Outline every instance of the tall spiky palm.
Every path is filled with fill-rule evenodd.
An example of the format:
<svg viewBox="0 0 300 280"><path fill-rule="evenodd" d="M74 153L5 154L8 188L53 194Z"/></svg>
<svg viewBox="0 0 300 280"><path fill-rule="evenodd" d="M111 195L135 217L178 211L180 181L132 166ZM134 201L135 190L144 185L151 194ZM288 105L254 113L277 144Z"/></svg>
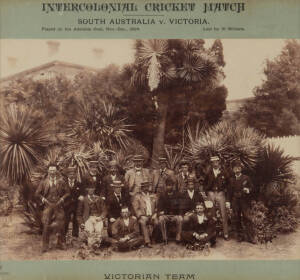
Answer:
<svg viewBox="0 0 300 280"><path fill-rule="evenodd" d="M164 140L166 125L166 119L172 94L175 90L180 91L184 94L190 93L197 89L216 85L220 80L220 70L214 56L203 48L203 40L170 40L152 39L150 40L137 40L135 46L135 56L134 69L132 79L132 84L139 87L145 92L150 92L154 95L154 100L158 115L158 121L156 127L156 132L154 133L152 159L152 165L156 164L158 155L164 150Z"/></svg>
<svg viewBox="0 0 300 280"><path fill-rule="evenodd" d="M45 151L49 144L49 134L47 130L47 125L43 118L32 111L30 108L13 104L5 108L1 114L0 127L0 170L1 174L8 178L13 184L23 184L28 181L35 166L38 162L41 156Z"/></svg>

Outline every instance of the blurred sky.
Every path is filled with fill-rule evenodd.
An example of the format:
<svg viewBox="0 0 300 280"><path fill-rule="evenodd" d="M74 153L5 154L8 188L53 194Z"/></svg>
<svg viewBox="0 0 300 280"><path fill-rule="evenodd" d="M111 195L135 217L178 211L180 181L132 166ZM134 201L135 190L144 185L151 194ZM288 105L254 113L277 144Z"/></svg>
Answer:
<svg viewBox="0 0 300 280"><path fill-rule="evenodd" d="M113 63L121 66L122 65L133 61L133 40L122 39L106 40L101 39L95 40L30 40L0 39L0 78L23 71L42 64L56 60L64 61L97 68L101 68ZM226 76L224 83L228 89L228 100L243 98L251 96L254 86L259 86L264 78L263 72L264 64L266 59L272 59L278 55L284 45L284 40L278 39L222 39L224 50L224 54L226 65L224 69ZM206 40L206 46L210 46L214 40Z"/></svg>

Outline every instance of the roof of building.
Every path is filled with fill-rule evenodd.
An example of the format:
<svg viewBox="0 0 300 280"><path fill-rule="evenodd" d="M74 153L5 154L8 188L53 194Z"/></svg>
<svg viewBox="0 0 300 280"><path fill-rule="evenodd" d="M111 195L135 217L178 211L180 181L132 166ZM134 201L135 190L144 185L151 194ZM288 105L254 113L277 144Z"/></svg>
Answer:
<svg viewBox="0 0 300 280"><path fill-rule="evenodd" d="M95 68L87 66L80 65L72 63L55 60L53 61L45 64L39 65L41 66L34 67L30 69L22 71L17 73L0 79L0 82L17 79L22 77L25 75L33 74L33 73L41 71L54 66L62 66L76 69L84 71L85 70L91 71L94 72L98 72L100 69Z"/></svg>

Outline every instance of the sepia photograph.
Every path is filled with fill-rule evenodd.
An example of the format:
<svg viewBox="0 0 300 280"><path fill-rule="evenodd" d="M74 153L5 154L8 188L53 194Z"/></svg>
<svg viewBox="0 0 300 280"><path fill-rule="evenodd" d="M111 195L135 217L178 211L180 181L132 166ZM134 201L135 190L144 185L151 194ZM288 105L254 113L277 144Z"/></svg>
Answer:
<svg viewBox="0 0 300 280"><path fill-rule="evenodd" d="M300 40L292 39L62 39L0 39L0 261L51 260L190 260L295 260L300 258L300 84Z"/></svg>

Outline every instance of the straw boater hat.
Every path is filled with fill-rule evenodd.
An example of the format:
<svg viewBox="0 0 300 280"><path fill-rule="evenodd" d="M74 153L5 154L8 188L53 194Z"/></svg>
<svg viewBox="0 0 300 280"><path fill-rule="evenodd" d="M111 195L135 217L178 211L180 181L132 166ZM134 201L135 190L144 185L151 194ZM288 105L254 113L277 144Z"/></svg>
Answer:
<svg viewBox="0 0 300 280"><path fill-rule="evenodd" d="M143 155L141 154L136 154L135 156L134 154L133 161L138 162L145 160L144 159Z"/></svg>
<svg viewBox="0 0 300 280"><path fill-rule="evenodd" d="M161 155L158 157L158 161L161 162L167 162L167 157L165 155Z"/></svg>
<svg viewBox="0 0 300 280"><path fill-rule="evenodd" d="M109 165L110 167L115 166L117 166L117 161L115 160L111 160L109 163Z"/></svg>
<svg viewBox="0 0 300 280"><path fill-rule="evenodd" d="M187 159L182 159L180 162L179 166L181 167L183 165L189 165L189 163Z"/></svg>
<svg viewBox="0 0 300 280"><path fill-rule="evenodd" d="M211 163L213 161L220 161L220 158L217 156L211 156L210 159Z"/></svg>
<svg viewBox="0 0 300 280"><path fill-rule="evenodd" d="M118 180L114 181L111 183L111 187L122 187L125 185L120 181L116 181Z"/></svg>

